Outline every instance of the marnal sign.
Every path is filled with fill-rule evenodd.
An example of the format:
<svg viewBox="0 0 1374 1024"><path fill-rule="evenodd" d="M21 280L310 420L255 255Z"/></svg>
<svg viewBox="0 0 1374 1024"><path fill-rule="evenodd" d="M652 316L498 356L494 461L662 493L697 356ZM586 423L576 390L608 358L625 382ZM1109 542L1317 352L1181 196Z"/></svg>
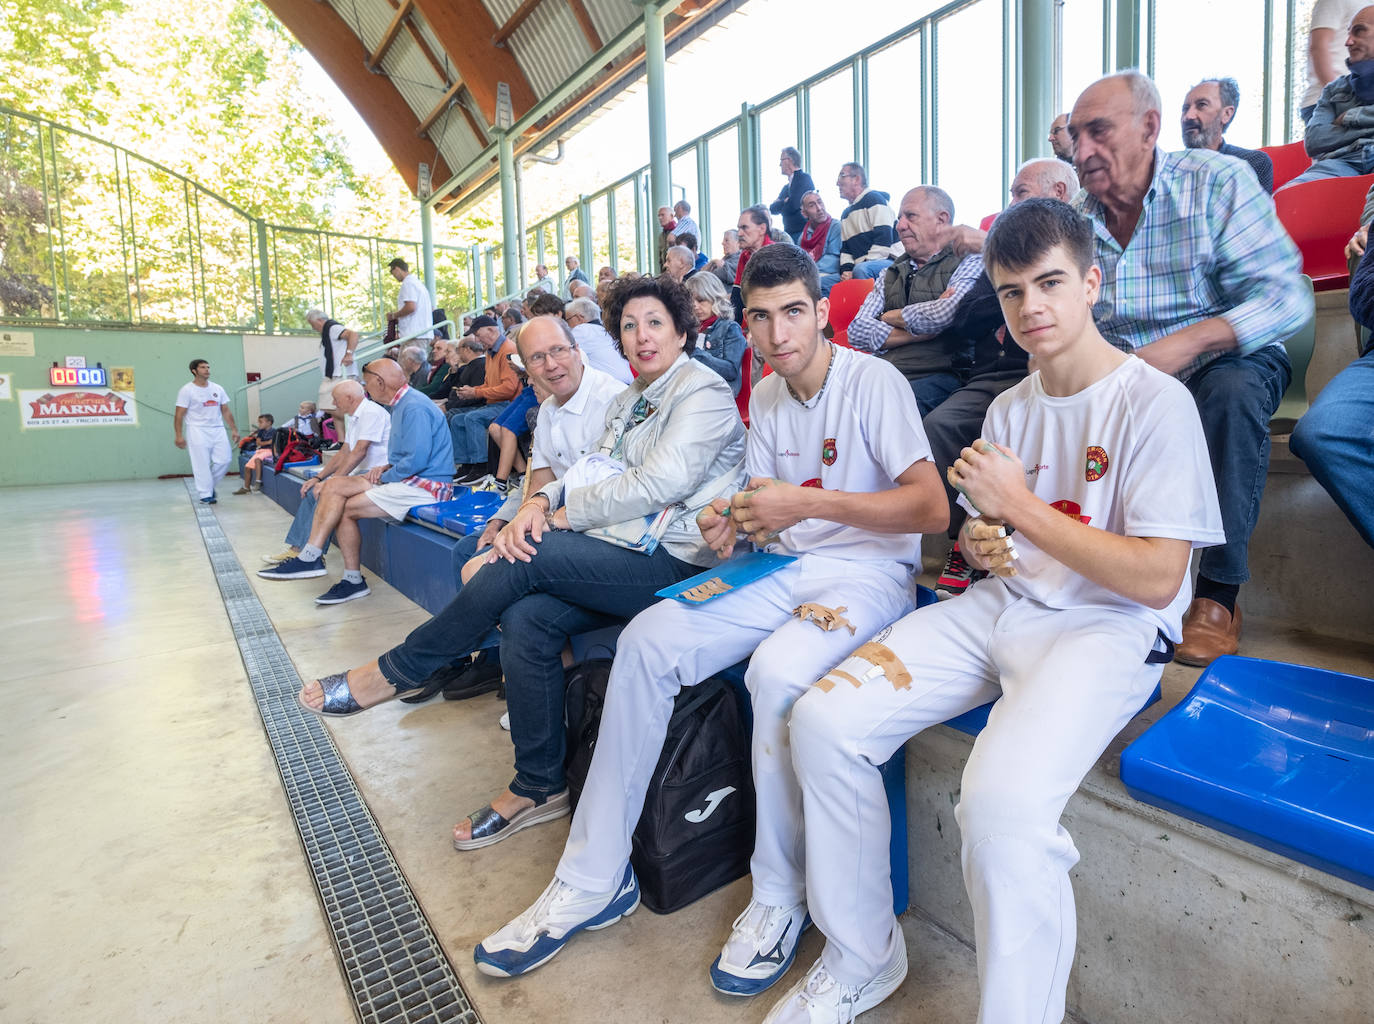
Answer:
<svg viewBox="0 0 1374 1024"><path fill-rule="evenodd" d="M50 391L20 390L20 402L23 428L137 425L137 416L134 392L117 392L107 389L96 391L80 391L56 393Z"/></svg>

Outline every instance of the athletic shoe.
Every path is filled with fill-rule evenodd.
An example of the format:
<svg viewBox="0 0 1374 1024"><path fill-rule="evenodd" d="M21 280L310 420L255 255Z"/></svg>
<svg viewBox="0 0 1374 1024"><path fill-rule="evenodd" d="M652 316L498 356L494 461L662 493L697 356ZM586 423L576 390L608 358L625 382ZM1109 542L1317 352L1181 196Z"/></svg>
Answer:
<svg viewBox="0 0 1374 1024"><path fill-rule="evenodd" d="M532 906L511 922L479 943L473 954L478 971L494 977L515 977L541 966L558 953L573 935L584 930L598 930L614 923L637 909L640 902L640 887L631 867L627 865L620 884L608 893L589 893L570 886L555 878Z"/></svg>
<svg viewBox="0 0 1374 1024"><path fill-rule="evenodd" d="M503 713L499 720L499 724L502 729L508 732L510 731L510 720L509 711Z"/></svg>
<svg viewBox="0 0 1374 1024"><path fill-rule="evenodd" d="M984 571L976 570L966 562L956 542L946 558L944 567L937 581L935 589L938 597L944 599L962 594L972 583L985 578L988 574Z"/></svg>
<svg viewBox="0 0 1374 1024"><path fill-rule="evenodd" d="M324 556L312 561L305 561L297 556L291 556L272 567L257 571L257 575L265 579L288 580L312 578L326 575L327 571Z"/></svg>
<svg viewBox="0 0 1374 1024"><path fill-rule="evenodd" d="M242 495L251 493L251 487L247 486L242 486L233 492L234 495Z"/></svg>
<svg viewBox="0 0 1374 1024"><path fill-rule="evenodd" d="M449 701L463 700L497 690L503 678L503 672L499 659L478 654L468 665L466 669L445 684L442 688L443 699Z"/></svg>
<svg viewBox="0 0 1374 1024"><path fill-rule="evenodd" d="M460 472L453 478L453 485L465 485L470 486L483 479L488 475L485 464L460 466Z"/></svg>
<svg viewBox="0 0 1374 1024"><path fill-rule="evenodd" d="M217 504L217 498L213 492L211 496L202 498L199 499L200 503L207 504Z"/></svg>
<svg viewBox="0 0 1374 1024"><path fill-rule="evenodd" d="M865 984L857 987L843 984L830 975L819 958L806 977L799 981L770 1011L763 1024L850 1024L857 1015L878 1005L898 988L907 974L907 960L904 942L899 942L897 955L876 977Z"/></svg>
<svg viewBox="0 0 1374 1024"><path fill-rule="evenodd" d="M289 559L296 558L299 552L290 548L273 555L262 556L262 561L270 565L276 565Z"/></svg>
<svg viewBox="0 0 1374 1024"><path fill-rule="evenodd" d="M342 579L323 594L316 598L315 604L328 605L339 604L365 597L371 593L365 579L355 583Z"/></svg>
<svg viewBox="0 0 1374 1024"><path fill-rule="evenodd" d="M761 993L781 978L794 962L801 933L811 924L804 902L787 907L770 906L752 900L747 908L734 922L731 935L709 970L712 986L725 995L752 996Z"/></svg>

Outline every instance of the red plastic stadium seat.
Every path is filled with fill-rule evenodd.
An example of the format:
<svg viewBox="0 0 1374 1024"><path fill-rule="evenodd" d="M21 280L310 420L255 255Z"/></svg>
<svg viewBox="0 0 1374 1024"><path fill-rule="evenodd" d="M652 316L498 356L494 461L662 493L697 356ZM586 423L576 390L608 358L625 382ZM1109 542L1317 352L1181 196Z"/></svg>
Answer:
<svg viewBox="0 0 1374 1024"><path fill-rule="evenodd" d="M992 213L983 218L979 226L980 230L984 232L989 231L992 225L999 215L998 213Z"/></svg>
<svg viewBox="0 0 1374 1024"><path fill-rule="evenodd" d="M1344 247L1358 227L1367 192L1374 181L1374 175L1321 179L1292 186L1276 193L1274 197L1278 217L1300 249L1303 260L1303 272L1312 277L1315 291L1329 291L1348 287L1349 276Z"/></svg>
<svg viewBox="0 0 1374 1024"><path fill-rule="evenodd" d="M829 320L834 332L834 342L850 348L847 338L848 327L875 284L874 279L851 279L836 283L832 288L829 296L830 304Z"/></svg>
<svg viewBox="0 0 1374 1024"><path fill-rule="evenodd" d="M749 426L749 401L752 388L752 369L753 353L752 346L748 346L743 354L740 367L741 387L736 399L737 408L740 416L745 426Z"/></svg>
<svg viewBox="0 0 1374 1024"><path fill-rule="evenodd" d="M1273 187L1277 190L1307 169L1313 163L1305 151L1304 142L1300 140L1289 144L1266 147L1261 147L1260 151L1265 153L1270 157L1273 164Z"/></svg>

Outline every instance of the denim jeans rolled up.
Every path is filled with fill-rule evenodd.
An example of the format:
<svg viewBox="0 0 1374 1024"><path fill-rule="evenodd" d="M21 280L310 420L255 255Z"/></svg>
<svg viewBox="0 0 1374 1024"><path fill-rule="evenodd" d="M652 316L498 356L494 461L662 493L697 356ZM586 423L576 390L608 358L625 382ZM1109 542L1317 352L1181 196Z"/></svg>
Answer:
<svg viewBox="0 0 1374 1024"><path fill-rule="evenodd" d="M1272 344L1247 355L1228 353L1203 366L1185 382L1195 398L1209 452L1227 543L1205 549L1200 557L1199 574L1219 583L1240 585L1248 581L1248 542L1256 524L1268 470L1270 450L1269 423L1291 379L1291 365L1284 347Z"/></svg>
<svg viewBox="0 0 1374 1024"><path fill-rule="evenodd" d="M455 462L462 464L485 463L488 459L488 426L497 419L510 403L506 402L496 402L473 408L458 409L448 414Z"/></svg>
<svg viewBox="0 0 1374 1024"><path fill-rule="evenodd" d="M1291 448L1345 514L1367 544L1374 546L1374 349L1348 366L1327 384L1298 423L1291 437Z"/></svg>
<svg viewBox="0 0 1374 1024"><path fill-rule="evenodd" d="M563 669L560 655L568 636L630 618L658 600L654 593L701 570L659 548L652 556L636 553L575 532L546 532L530 563L498 561L483 567L442 611L410 634L402 644L379 657L381 673L398 689L417 688L431 673L463 653L477 649L495 626L501 625L501 651L516 759L515 793L538 800L563 789Z"/></svg>

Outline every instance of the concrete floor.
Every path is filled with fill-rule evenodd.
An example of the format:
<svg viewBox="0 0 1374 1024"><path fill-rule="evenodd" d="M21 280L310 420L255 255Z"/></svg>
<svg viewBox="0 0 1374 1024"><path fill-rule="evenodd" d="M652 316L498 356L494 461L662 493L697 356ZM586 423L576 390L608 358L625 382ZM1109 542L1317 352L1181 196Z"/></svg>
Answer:
<svg viewBox="0 0 1374 1024"><path fill-rule="evenodd" d="M350 1021L355 1018L183 482L167 481L5 490L6 530L0 541L6 628L0 645L10 704L0 722L3 834L0 838L0 1020ZM577 940L552 963L524 980L500 982L475 973L471 946L529 904L548 882L567 833L567 820L531 830L487 850L458 855L449 844L450 825L501 789L511 771L509 738L496 724L504 705L488 695L468 702L386 706L329 727L482 1019L490 1024L541 1022L744 1022L761 1020L772 1000L729 1000L711 990L705 971L749 895L745 879L670 917L642 909L624 923ZM372 597L326 610L312 602L331 580L276 583L256 579L261 555L280 549L287 516L261 495L233 497L225 487L216 513L303 678L357 664L397 642L427 615L369 573ZM911 967L903 989L864 1021L972 1020L977 1013L973 952L925 920L904 921ZM818 956L821 940L813 931L802 944L803 967Z"/></svg>

